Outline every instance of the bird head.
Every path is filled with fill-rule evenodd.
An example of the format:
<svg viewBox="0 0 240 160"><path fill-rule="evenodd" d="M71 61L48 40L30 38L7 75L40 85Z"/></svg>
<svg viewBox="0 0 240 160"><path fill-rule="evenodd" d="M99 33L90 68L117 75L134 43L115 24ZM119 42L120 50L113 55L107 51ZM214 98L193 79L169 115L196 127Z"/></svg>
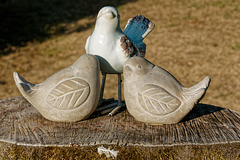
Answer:
<svg viewBox="0 0 240 160"><path fill-rule="evenodd" d="M155 65L154 65L150 62L144 58L136 56L135 57L129 58L125 64L124 65L123 69L123 73L125 81L135 81L137 80L151 71Z"/></svg>
<svg viewBox="0 0 240 160"><path fill-rule="evenodd" d="M80 70L89 70L91 68L92 70L96 70L98 73L100 69L100 64L96 56L89 54L84 54L76 60L72 65L72 68L76 70L78 72Z"/></svg>
<svg viewBox="0 0 240 160"><path fill-rule="evenodd" d="M117 9L113 7L109 6L105 6L107 7L103 7L99 12L97 17L96 26L95 28L98 28L103 31L113 30L120 29L120 16Z"/></svg>

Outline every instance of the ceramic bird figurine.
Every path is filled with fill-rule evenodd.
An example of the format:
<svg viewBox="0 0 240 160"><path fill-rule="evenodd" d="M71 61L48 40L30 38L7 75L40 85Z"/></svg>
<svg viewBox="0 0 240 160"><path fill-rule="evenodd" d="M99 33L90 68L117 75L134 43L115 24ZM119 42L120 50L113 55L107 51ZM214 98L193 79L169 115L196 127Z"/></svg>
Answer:
<svg viewBox="0 0 240 160"><path fill-rule="evenodd" d="M139 121L151 124L172 124L180 122L192 109L203 97L210 83L210 77L206 77L199 83L189 88L183 87L180 82L177 81L175 77L161 67L156 66L145 59L141 57L132 57L125 63L123 71L124 79L124 93L126 105L129 112L133 117Z"/></svg>
<svg viewBox="0 0 240 160"><path fill-rule="evenodd" d="M108 115L113 115L123 104L121 100L121 74L123 71L123 66L127 59L135 55L143 55L142 52L145 52L145 48L135 48L143 45L135 45L133 42L136 38L136 42L141 42L146 36L154 27L151 22L151 29L146 31L147 26L149 25L150 21L143 23L141 29L138 30L138 34L144 34L144 37L142 39L138 37L131 36L132 37L132 41L123 32L120 27L120 17L119 13L116 8L108 6L102 8L99 12L97 18L94 30L92 34L88 38L85 45L86 52L89 54L96 55L100 63L100 68L103 75L102 85L101 90L99 104L100 106L103 101L103 94L106 76L106 74L118 74L118 102L117 107ZM142 19L134 19L128 23L127 27L127 33L130 35L134 32L130 32L135 29L129 23L134 22L137 20L140 22L144 22L147 20L142 16ZM137 27L135 23L135 27Z"/></svg>
<svg viewBox="0 0 240 160"><path fill-rule="evenodd" d="M24 97L40 112L42 116L49 120L53 121L68 122L72 122L87 119L96 109L100 93L100 79L99 81L100 66L98 60L94 55L84 54L72 65L57 72L48 78L43 82L39 84L33 84L27 81L16 72L13 74L15 82L19 90Z"/></svg>

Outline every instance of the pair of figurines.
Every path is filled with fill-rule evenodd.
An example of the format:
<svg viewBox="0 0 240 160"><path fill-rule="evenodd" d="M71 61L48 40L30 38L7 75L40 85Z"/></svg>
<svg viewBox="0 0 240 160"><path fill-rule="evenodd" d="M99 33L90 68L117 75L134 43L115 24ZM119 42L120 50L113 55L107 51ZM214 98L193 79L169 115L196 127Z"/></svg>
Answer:
<svg viewBox="0 0 240 160"><path fill-rule="evenodd" d="M144 58L145 52L145 45L142 41L146 36L154 27L153 23L141 16L137 16L129 21L124 31L121 30L119 23L120 23L118 11L112 7L104 7L99 12L97 19L95 28L92 34L88 39L85 46L87 54L82 55L73 65L59 71L48 78L43 82L39 84L33 84L28 82L17 73L14 73L14 79L17 86L22 95L40 112L42 116L51 121L69 122L73 122L87 119L96 109L99 103L100 95L100 82L99 75L100 71L105 74L119 74L123 73L124 79L124 94L126 106L130 114L139 121L151 124L170 124L177 123L183 119L201 99L204 95L210 83L210 77L207 77L195 86L188 88L184 87L168 72L162 68L155 65ZM140 28L138 32L135 31Z"/></svg>

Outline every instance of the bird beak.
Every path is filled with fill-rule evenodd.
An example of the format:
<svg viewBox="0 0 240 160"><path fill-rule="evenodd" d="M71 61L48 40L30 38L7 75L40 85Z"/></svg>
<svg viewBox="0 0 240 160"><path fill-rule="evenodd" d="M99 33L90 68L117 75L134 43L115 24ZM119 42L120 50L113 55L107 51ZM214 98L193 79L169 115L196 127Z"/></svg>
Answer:
<svg viewBox="0 0 240 160"><path fill-rule="evenodd" d="M112 11L108 11L106 14L106 16L110 19L114 19L116 16Z"/></svg>
<svg viewBox="0 0 240 160"><path fill-rule="evenodd" d="M107 10L105 10L101 12L98 16L99 19L102 15L103 16L109 19L114 19L117 15L113 12L110 10L105 11Z"/></svg>
<svg viewBox="0 0 240 160"><path fill-rule="evenodd" d="M133 75L132 74L133 70L132 69L129 65L125 65L123 69L123 74L126 79L126 77L129 78Z"/></svg>

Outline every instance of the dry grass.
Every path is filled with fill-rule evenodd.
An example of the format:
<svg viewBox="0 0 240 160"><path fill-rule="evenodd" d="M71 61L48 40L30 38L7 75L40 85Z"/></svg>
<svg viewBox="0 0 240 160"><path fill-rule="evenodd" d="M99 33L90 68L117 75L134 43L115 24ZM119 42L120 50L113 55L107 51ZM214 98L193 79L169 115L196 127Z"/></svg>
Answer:
<svg viewBox="0 0 240 160"><path fill-rule="evenodd" d="M146 58L155 64L164 68L174 75L184 86L192 86L201 80L206 76L210 74L212 81L205 97L202 102L240 111L240 40L240 3L236 0L190 0L186 1L180 0L140 0L135 2L123 3L120 5L114 4L119 10L121 17L121 26L124 27L128 18L141 14L152 20L156 26L154 30L145 40L147 47ZM64 28L63 32L59 34L53 34L41 41L29 41L25 46L19 47L10 46L16 49L11 54L0 56L0 98L5 98L20 95L11 75L15 70L32 83L39 83L58 70L68 66L74 62L79 56L85 53L84 49L85 41L92 31L96 15L92 14L69 22L59 22L56 24L52 24L52 28L60 26ZM113 97L117 98L117 76L111 74L107 79L105 97ZM86 26L85 29L80 31L76 29ZM109 5L102 2L100 6Z"/></svg>

